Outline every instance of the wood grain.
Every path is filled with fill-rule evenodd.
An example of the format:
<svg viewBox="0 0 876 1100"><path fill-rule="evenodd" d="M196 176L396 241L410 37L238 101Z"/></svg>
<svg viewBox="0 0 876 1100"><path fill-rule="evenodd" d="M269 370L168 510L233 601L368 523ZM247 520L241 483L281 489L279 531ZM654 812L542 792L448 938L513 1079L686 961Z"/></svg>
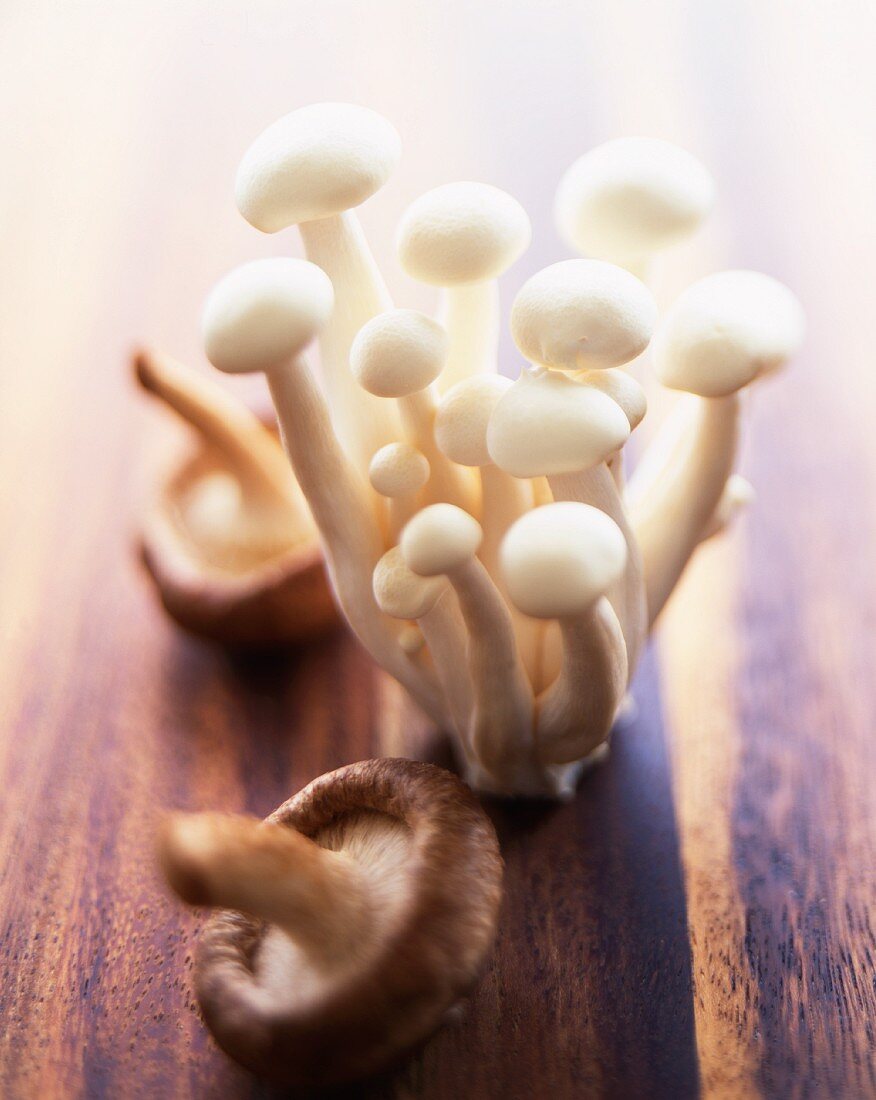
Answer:
<svg viewBox="0 0 876 1100"><path fill-rule="evenodd" d="M506 897L495 958L465 1016L396 1070L347 1094L368 1097L867 1097L876 1095L876 768L874 659L876 514L872 287L876 281L873 9L862 0L835 7L774 3L465 4L388 1L310 5L27 1L0 13L0 69L15 92L0 99L4 165L0 182L0 652L0 1095L7 1097L263 1097L272 1095L218 1053L199 1022L187 978L200 920L170 899L155 874L151 837L165 808L221 808L265 814L317 773L376 752L414 751L441 760L446 750L400 694L344 634L266 658L235 659L183 635L163 617L131 551L139 506L180 431L141 401L126 375L129 347L145 339L199 364L197 317L206 288L232 263L299 247L288 235L262 238L234 213L229 188L239 153L262 125L299 103L328 98L368 102L398 122L407 152L398 174L363 216L400 304L431 308L432 294L403 280L392 254L392 226L403 204L430 184L479 177L512 190L533 215L534 245L505 281L508 295L534 270L563 256L549 219L557 176L577 153L614 134L639 132L677 140L706 158L720 181L714 224L663 265L657 295L666 303L689 278L719 266L754 266L788 281L803 298L811 320L806 353L790 374L755 393L743 467L759 498L732 536L703 550L669 607L637 684L640 718L617 734L609 764L586 778L574 802L563 806L489 804L507 859ZM505 370L518 361L506 337Z"/></svg>

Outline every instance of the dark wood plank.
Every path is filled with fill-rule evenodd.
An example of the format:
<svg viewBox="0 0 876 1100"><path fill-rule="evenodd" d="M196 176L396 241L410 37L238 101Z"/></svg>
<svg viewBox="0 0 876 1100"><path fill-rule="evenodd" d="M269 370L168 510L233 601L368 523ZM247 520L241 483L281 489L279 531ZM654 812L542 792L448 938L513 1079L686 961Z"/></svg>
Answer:
<svg viewBox="0 0 876 1100"><path fill-rule="evenodd" d="M344 635L263 661L235 661L179 633L160 615L130 550L139 502L177 433L137 399L124 367L131 343L149 337L199 363L197 317L204 291L233 262L296 247L290 237L260 238L235 216L228 191L238 154L257 127L300 101L345 97L372 103L398 121L408 145L398 176L364 213L369 230L403 304L430 306L430 294L402 281L390 251L394 218L411 195L444 178L488 178L521 196L534 217L535 246L509 278L507 290L562 254L549 224L555 178L577 151L618 132L660 133L698 150L714 167L723 191L713 228L666 263L657 293L665 301L688 279L715 266L757 266L791 282L811 313L808 351L792 374L756 395L744 468L760 493L750 518L724 543L704 550L669 609L639 685L641 719L618 736L609 765L586 779L574 803L559 807L490 805L508 858L507 895L495 958L466 1015L400 1068L352 1092L371 1097L522 1096L868 1096L876 1094L874 683L876 445L874 439L872 182L874 177L872 10L741 2L729 10L675 3L607 6L595 14L567 5L420 5L394 0L321 6L105 5L33 2L4 11L0 69L17 92L0 103L3 144L0 345L0 1094L13 1097L253 1097L271 1094L219 1054L199 1022L187 979L200 921L168 897L152 865L152 836L160 813L171 807L269 810L318 772L375 752L443 753L426 724Z"/></svg>

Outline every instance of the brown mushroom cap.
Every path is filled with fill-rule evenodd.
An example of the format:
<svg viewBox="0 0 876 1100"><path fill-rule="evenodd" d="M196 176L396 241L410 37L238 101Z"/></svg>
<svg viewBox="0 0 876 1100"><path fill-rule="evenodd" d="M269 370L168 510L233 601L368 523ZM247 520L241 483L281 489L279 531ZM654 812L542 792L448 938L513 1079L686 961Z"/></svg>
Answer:
<svg viewBox="0 0 876 1100"><path fill-rule="evenodd" d="M196 428L197 445L164 477L143 517L140 535L141 556L168 613L186 629L224 644L241 647L287 644L324 632L340 622L324 567L322 550L313 520L289 492L295 483L280 446L273 417L262 421L224 394L220 397L207 379L162 356L143 351L134 356L136 381ZM241 465L240 448L248 445L280 466L279 486ZM214 439L210 427L221 420L227 433L246 433L239 439ZM253 453L248 460L255 466L259 457Z"/></svg>
<svg viewBox="0 0 876 1100"><path fill-rule="evenodd" d="M312 527L302 531L300 540L284 546L252 545L236 548L210 547L199 534L191 530L182 502L208 478L226 471L224 457L213 447L203 445L192 451L160 486L141 523L140 553L168 614L186 630L225 645L244 648L288 644L321 634L339 625L339 617L328 582L321 545Z"/></svg>
<svg viewBox="0 0 876 1100"><path fill-rule="evenodd" d="M343 1083L376 1071L434 1031L450 1007L474 988L494 940L501 895L502 862L494 829L468 788L456 777L436 766L400 759L362 761L318 778L269 817L267 822L296 830L324 848L344 853L364 876L371 902L370 919L353 947L319 958L275 925L229 910L218 912L204 929L196 959L195 984L205 1021L224 1050L259 1075L284 1084L305 1087Z"/></svg>

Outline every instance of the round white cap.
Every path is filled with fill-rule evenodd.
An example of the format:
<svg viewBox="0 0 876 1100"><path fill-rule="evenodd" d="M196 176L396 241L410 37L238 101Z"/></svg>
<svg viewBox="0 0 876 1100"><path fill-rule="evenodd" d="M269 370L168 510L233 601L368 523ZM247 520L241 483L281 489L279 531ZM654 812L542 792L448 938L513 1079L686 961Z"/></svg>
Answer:
<svg viewBox="0 0 876 1100"><path fill-rule="evenodd" d="M456 384L443 396L438 406L434 423L435 441L440 450L452 461L464 466L481 467L493 463L487 447L488 425L493 412L500 399L512 385L511 380L499 375L484 374L472 376Z"/></svg>
<svg viewBox="0 0 876 1100"><path fill-rule="evenodd" d="M657 376L664 386L709 397L720 397L736 392L758 376L781 367L798 348L802 340L805 324L803 310L796 296L784 285L771 277L751 271L727 271L708 276L695 283L680 295L667 314L655 339L655 363Z"/></svg>
<svg viewBox="0 0 876 1100"><path fill-rule="evenodd" d="M380 495L391 498L415 493L427 483L430 473L430 465L425 455L408 442L394 442L381 448L374 454L369 467L369 478L372 486Z"/></svg>
<svg viewBox="0 0 876 1100"><path fill-rule="evenodd" d="M473 182L455 182L438 187L423 194L408 207L401 220L398 232L398 251L401 264L408 274L419 281L443 287L480 282L498 277L517 260L529 244L531 232L528 216L522 207L511 195L491 185Z"/></svg>
<svg viewBox="0 0 876 1100"><path fill-rule="evenodd" d="M688 152L666 141L643 138L619 138L600 145L578 159L562 176L555 202L555 218L559 234L570 247L586 255L625 264L640 261L693 233L714 205L714 183L707 169Z"/></svg>
<svg viewBox="0 0 876 1100"><path fill-rule="evenodd" d="M380 610L394 618L410 620L421 618L432 608L446 586L444 577L424 577L416 574L407 566L399 547L394 547L385 553L376 565L373 575L373 594Z"/></svg>
<svg viewBox="0 0 876 1100"><path fill-rule="evenodd" d="M614 400L598 390L559 372L525 370L497 403L489 422L487 440L489 454L496 465L515 477L524 478L576 472L595 466L623 446L630 434L630 424L624 412Z"/></svg>
<svg viewBox="0 0 876 1100"><path fill-rule="evenodd" d="M626 565L627 549L623 534L615 522L599 509L582 503L563 502L545 505L528 512L511 526L501 544L500 565L509 596L516 607L524 613L537 618L562 618L584 613L621 576Z"/></svg>
<svg viewBox="0 0 876 1100"><path fill-rule="evenodd" d="M202 316L202 330L207 357L216 368L229 373L244 373L269 370L287 362L313 340L330 315L333 305L333 292L330 280L321 268L304 260L288 258L269 258L250 262L233 269L213 288L206 301Z"/></svg>
<svg viewBox="0 0 876 1100"><path fill-rule="evenodd" d="M479 524L471 515L456 506L445 503L438 503L425 508L410 520L402 532L400 544L402 554L407 565L413 572L421 576L443 575L454 570L473 558L481 542L482 532Z"/></svg>
<svg viewBox="0 0 876 1100"><path fill-rule="evenodd" d="M272 233L292 225L341 213L362 204L385 183L400 158L401 146L399 135L387 120L368 108L348 104L322 103L299 108L270 125L252 144L241 161L235 182L235 197L240 212L254 227Z"/></svg>
<svg viewBox="0 0 876 1100"><path fill-rule="evenodd" d="M524 284L514 301L511 314L512 335L522 354L532 363L568 371L610 368L624 364L639 355L647 346L657 320L657 307L651 294L641 281L622 268L602 261L578 259L561 262L543 269Z"/></svg>
<svg viewBox="0 0 876 1100"><path fill-rule="evenodd" d="M350 353L350 367L361 386L370 393L382 397L403 397L426 389L440 374L447 356L449 343L446 331L436 322L424 314L414 310L394 309L378 315L364 325L355 338Z"/></svg>

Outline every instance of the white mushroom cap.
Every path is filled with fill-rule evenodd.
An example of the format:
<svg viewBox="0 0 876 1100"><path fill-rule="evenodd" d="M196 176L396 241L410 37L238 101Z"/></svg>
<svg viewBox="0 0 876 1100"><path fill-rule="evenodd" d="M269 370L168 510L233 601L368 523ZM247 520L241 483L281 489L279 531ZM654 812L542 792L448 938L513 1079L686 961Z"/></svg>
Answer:
<svg viewBox="0 0 876 1100"><path fill-rule="evenodd" d="M408 566L399 547L394 547L385 553L375 567L373 575L373 591L375 599L381 611L395 618L409 620L420 619L430 611L447 584L443 576L426 577L415 574Z"/></svg>
<svg viewBox="0 0 876 1100"><path fill-rule="evenodd" d="M662 140L642 138L619 138L600 145L578 159L562 176L555 202L555 218L559 233L569 246L587 255L620 263L642 260L693 233L710 210L714 199L714 185L711 175L697 159L683 149Z"/></svg>
<svg viewBox="0 0 876 1100"><path fill-rule="evenodd" d="M402 532L400 547L407 566L416 574L426 577L442 575L454 570L473 558L480 545L482 534L480 526L472 516L456 506L439 502L424 509L411 519Z"/></svg>
<svg viewBox="0 0 876 1100"><path fill-rule="evenodd" d="M579 472L604 461L627 441L630 433L630 424L624 412L614 400L599 390L576 381L565 374L547 371L535 372L525 371L499 400L490 419L487 436L488 453L496 465L515 477L523 478Z"/></svg>
<svg viewBox="0 0 876 1100"><path fill-rule="evenodd" d="M236 201L241 214L255 227L265 232L275 232L289 226L342 213L363 203L384 184L401 156L400 136L388 121L370 109L349 104L321 103L297 109L269 126L248 149L239 166L235 186Z"/></svg>
<svg viewBox="0 0 876 1100"><path fill-rule="evenodd" d="M470 467L481 467L493 463L487 447L488 425L493 412L500 399L512 385L511 380L499 375L482 374L463 380L449 390L443 397L438 406L434 423L435 439L440 450L453 462Z"/></svg>
<svg viewBox="0 0 876 1100"><path fill-rule="evenodd" d="M510 598L523 613L538 618L563 618L583 613L622 575L626 563L627 547L622 531L609 516L594 506L573 502L561 502L542 506L528 513L516 521L506 534L501 547L501 568Z"/></svg>
<svg viewBox="0 0 876 1100"><path fill-rule="evenodd" d="M207 357L216 368L229 373L244 373L269 370L287 362L312 341L328 318L334 305L331 281L321 268L304 260L288 258L269 258L250 262L233 269L213 288L206 301L202 317L202 329Z"/></svg>
<svg viewBox="0 0 876 1100"><path fill-rule="evenodd" d="M657 318L657 308L652 296L643 283L624 269L602 261L578 259L558 263L541 270L524 284L514 302L511 314L512 335L522 354L533 363L569 371L609 368L622 365L639 355L649 343Z"/></svg>
<svg viewBox="0 0 876 1100"><path fill-rule="evenodd" d="M789 289L771 277L751 271L727 271L708 276L695 283L680 295L667 314L655 340L655 365L658 378L665 386L709 397L717 397L734 393L762 374L780 368L799 347L804 332L804 314L799 301Z"/></svg>
<svg viewBox="0 0 876 1100"><path fill-rule="evenodd" d="M382 496L393 498L418 492L427 483L430 473L430 466L428 460L416 447L406 442L397 442L386 445L376 452L371 461L369 468L369 476L372 487Z"/></svg>
<svg viewBox="0 0 876 1100"><path fill-rule="evenodd" d="M520 204L509 194L491 185L473 182L457 182L441 186L427 192L414 201L403 214L398 230L398 251L402 266L409 275L421 282L444 287L481 282L498 277L516 261L529 244L531 232L528 216Z"/></svg>
<svg viewBox="0 0 876 1100"><path fill-rule="evenodd" d="M350 367L362 387L370 393L380 397L405 397L427 388L440 374L447 356L448 338L444 328L423 313L407 309L393 309L380 314L364 325L355 338L350 353Z"/></svg>
<svg viewBox="0 0 876 1100"><path fill-rule="evenodd" d="M631 432L636 429L647 413L647 396L642 386L628 371L618 368L612 368L606 370L590 372L578 377L578 380L598 389L614 400L624 412L629 422Z"/></svg>

